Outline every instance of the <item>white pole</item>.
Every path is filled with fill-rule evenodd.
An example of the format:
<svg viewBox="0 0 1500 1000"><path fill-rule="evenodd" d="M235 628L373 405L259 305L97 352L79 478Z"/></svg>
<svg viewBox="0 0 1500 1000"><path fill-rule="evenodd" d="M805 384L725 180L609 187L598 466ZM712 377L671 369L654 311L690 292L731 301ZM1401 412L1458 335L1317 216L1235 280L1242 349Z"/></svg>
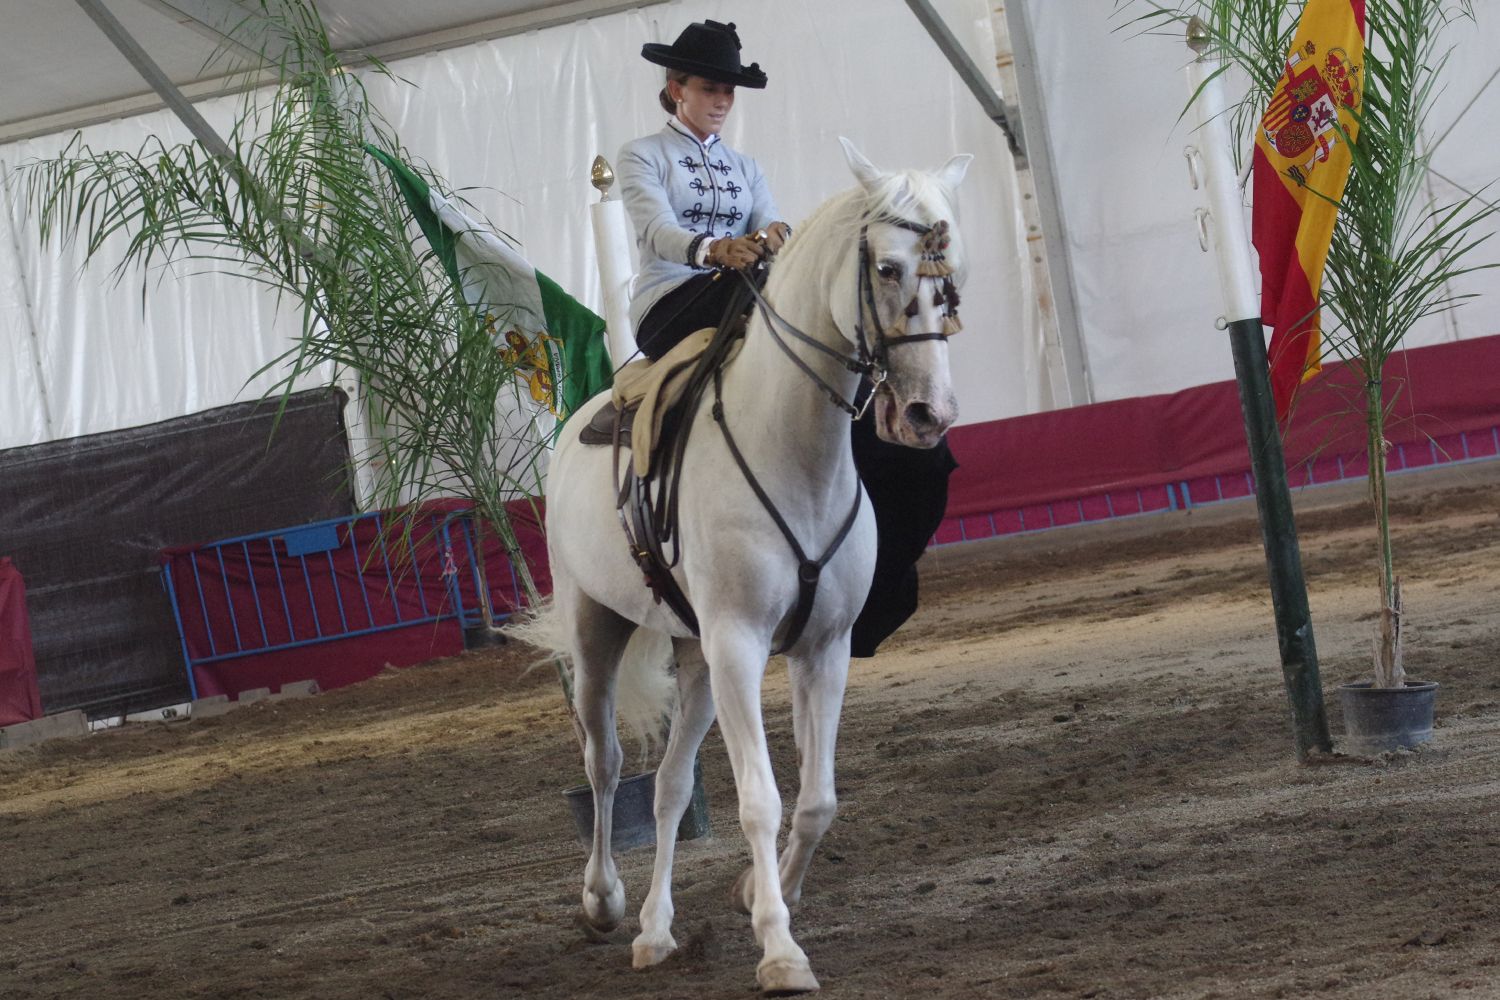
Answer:
<svg viewBox="0 0 1500 1000"><path fill-rule="evenodd" d="M1196 144L1208 201L1205 229L1219 260L1219 275L1227 322L1259 317L1259 293L1244 218L1244 207L1231 154L1234 141L1229 126L1223 74L1218 72L1222 64L1209 61L1205 54L1188 63L1187 72L1191 93L1199 95L1193 104L1199 123Z"/></svg>
<svg viewBox="0 0 1500 1000"><path fill-rule="evenodd" d="M601 201L591 206L591 217L600 272L610 356L616 369L627 363L638 351L629 314L630 286L633 276L630 248L630 230L622 201L609 199L609 190L614 178L609 164L600 156L594 161L592 172L594 186L601 192Z"/></svg>

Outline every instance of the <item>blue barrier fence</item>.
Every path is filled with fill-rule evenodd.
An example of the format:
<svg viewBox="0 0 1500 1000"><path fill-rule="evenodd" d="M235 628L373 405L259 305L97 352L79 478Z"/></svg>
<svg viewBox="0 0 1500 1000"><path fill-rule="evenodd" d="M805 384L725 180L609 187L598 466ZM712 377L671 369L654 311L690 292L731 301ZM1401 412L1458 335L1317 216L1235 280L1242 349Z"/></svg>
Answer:
<svg viewBox="0 0 1500 1000"><path fill-rule="evenodd" d="M193 699L199 697L194 667L447 620L467 629L485 624L486 595L502 620L501 607L519 607L519 584L507 560L508 579L485 581L472 517L467 510L442 510L399 519L380 512L225 539L190 549L175 550L165 555L163 578L175 615Z"/></svg>

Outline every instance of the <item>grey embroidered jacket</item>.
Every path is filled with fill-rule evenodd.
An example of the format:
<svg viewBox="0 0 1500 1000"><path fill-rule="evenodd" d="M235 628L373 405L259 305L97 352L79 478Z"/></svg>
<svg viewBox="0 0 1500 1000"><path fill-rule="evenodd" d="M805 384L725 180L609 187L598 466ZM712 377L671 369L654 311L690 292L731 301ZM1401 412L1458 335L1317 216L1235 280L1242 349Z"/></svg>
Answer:
<svg viewBox="0 0 1500 1000"><path fill-rule="evenodd" d="M768 185L755 159L729 148L716 134L702 143L674 118L660 132L626 143L615 161L623 198L635 230L640 263L633 285L630 313L633 326L638 328L643 317L661 297L701 270L688 258L697 234L705 234L705 242L725 236L742 236L779 219Z"/></svg>

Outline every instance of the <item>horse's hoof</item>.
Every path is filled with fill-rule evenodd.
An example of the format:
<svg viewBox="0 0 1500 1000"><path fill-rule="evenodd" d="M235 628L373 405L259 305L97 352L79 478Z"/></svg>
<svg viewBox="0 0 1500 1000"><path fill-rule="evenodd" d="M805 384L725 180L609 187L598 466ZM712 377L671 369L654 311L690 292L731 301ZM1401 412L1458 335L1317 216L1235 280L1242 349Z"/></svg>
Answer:
<svg viewBox="0 0 1500 1000"><path fill-rule="evenodd" d="M752 913L754 898L753 866L745 869L738 877L731 890L731 904L738 912L748 915Z"/></svg>
<svg viewBox="0 0 1500 1000"><path fill-rule="evenodd" d="M672 954L678 948L675 940L668 934L664 940L647 940L643 933L632 943L632 964L635 969L645 969L659 964Z"/></svg>
<svg viewBox="0 0 1500 1000"><path fill-rule="evenodd" d="M820 986L806 961L797 962L786 960L764 960L757 969L757 980L765 996L787 996L818 991Z"/></svg>
<svg viewBox="0 0 1500 1000"><path fill-rule="evenodd" d="M587 889L584 890L582 899L584 919L589 926L602 933L607 933L615 929L623 917L625 909L625 896L622 882L617 880L607 897L596 894Z"/></svg>

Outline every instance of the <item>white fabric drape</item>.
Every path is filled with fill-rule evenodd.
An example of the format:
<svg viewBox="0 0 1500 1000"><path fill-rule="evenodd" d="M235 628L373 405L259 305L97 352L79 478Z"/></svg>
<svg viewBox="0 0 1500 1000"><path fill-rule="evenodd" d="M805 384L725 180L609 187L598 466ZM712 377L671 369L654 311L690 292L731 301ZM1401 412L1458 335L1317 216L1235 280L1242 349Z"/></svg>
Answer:
<svg viewBox="0 0 1500 1000"><path fill-rule="evenodd" d="M835 138L847 134L879 165L936 167L957 151L979 154L961 197L973 276L964 300L965 333L952 345L965 420L982 420L1027 410L1036 396L1033 352L1011 163L998 129L986 118L900 0L758 0L754 4L685 0L399 61L390 68L415 87L363 74L372 96L412 152L428 162L513 238L536 266L598 312L602 307L587 205L597 198L587 179L594 155L612 157L625 140L660 127L661 71L638 56L642 42L669 41L690 21L712 18L738 23L748 59L758 60L771 76L767 91L741 91L729 139L756 156L769 173L779 202L793 225L826 197L852 184ZM18 217L19 261L0 232L0 394L0 449L49 438L41 416L34 370L26 364L27 310L19 290L21 273L30 284L44 376L53 407L53 438L135 426L263 394L280 374L251 375L287 350L300 328L294 305L282 309L249 282L194 266L151 274L143 298L140 274L128 274L116 286L109 273L118 251L81 273L77 247L38 248L34 224ZM151 134L176 143L187 134L171 113L161 112L87 128L83 137L94 147L135 149ZM993 64L987 5L981 0L943 0L948 22ZM0 147L0 159L9 167L59 151L69 136L53 136ZM198 105L216 128L225 133L240 99L224 97Z"/></svg>
<svg viewBox="0 0 1500 1000"><path fill-rule="evenodd" d="M963 302L964 332L951 343L963 423L1031 412L1041 407L1041 344L1011 161L1000 132L982 113L902 0L682 0L400 61L391 68L414 87L363 74L372 95L407 144L519 243L532 263L598 312L602 306L587 206L596 198L587 177L595 153L612 158L625 140L660 127L660 70L638 57L642 42L671 40L687 22L708 18L737 22L748 57L771 75L765 91L741 90L727 138L765 167L783 211L794 225L822 200L851 183L835 138L846 134L881 166L936 166L956 151L978 154L960 197L971 271ZM1067 237L1063 248L1073 268L1083 343L1097 400L1176 390L1233 376L1227 345L1213 324L1220 311L1212 258L1198 250L1182 148L1194 139L1177 117L1186 101L1185 48L1177 38L1138 37L1108 5L1027 1ZM281 374L252 375L291 346L299 328L297 313L229 274L153 273L143 294L138 273L113 283L114 254L82 273L77 247L39 249L34 226L12 202L0 227L0 448L137 425L262 395ZM1500 174L1500 150L1481 126L1500 117L1500 83L1483 90L1500 52L1500 19L1482 12L1453 37L1465 56L1451 61L1428 139L1438 145L1432 187L1439 204ZM1495 333L1500 272L1486 271L1459 281L1454 292L1484 291L1487 297L1411 331L1409 346ZM937 7L982 67L994 65L989 2L940 0ZM84 138L96 147L137 148L149 134L180 142L186 130L163 112L91 127ZM57 152L67 135L0 146L0 160L12 174L24 160ZM222 98L199 105L214 125L226 132L240 99ZM38 369L53 413L50 432L44 419ZM33 362L32 327L41 358Z"/></svg>

